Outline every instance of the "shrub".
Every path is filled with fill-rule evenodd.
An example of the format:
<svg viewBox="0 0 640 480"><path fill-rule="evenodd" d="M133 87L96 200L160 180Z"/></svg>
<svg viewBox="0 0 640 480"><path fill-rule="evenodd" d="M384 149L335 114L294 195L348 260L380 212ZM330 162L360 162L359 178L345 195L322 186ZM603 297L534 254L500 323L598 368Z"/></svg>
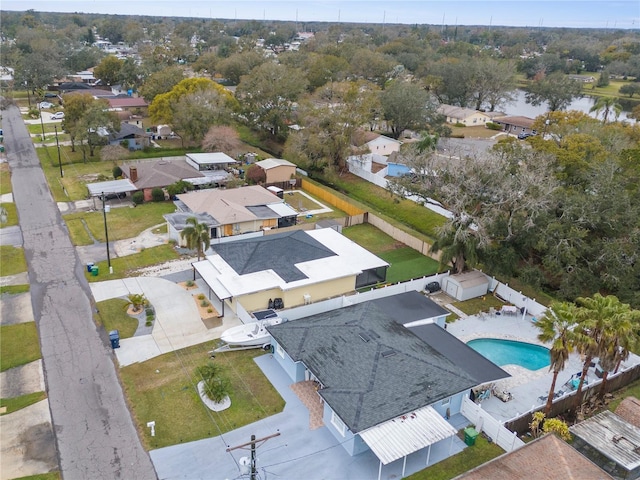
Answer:
<svg viewBox="0 0 640 480"><path fill-rule="evenodd" d="M186 286L189 287L193 287L195 285L194 281L190 280L189 279L186 283Z"/></svg>
<svg viewBox="0 0 640 480"><path fill-rule="evenodd" d="M149 327L152 326L152 321L148 319L147 320L145 323L145 325Z"/></svg>
<svg viewBox="0 0 640 480"><path fill-rule="evenodd" d="M499 124L491 122L487 122L486 124L486 128L493 130L499 131L503 129L502 128Z"/></svg>
<svg viewBox="0 0 640 480"><path fill-rule="evenodd" d="M207 300L202 300L200 304L203 307L207 307L209 304Z"/></svg>
<svg viewBox="0 0 640 480"><path fill-rule="evenodd" d="M466 127L466 124L459 122L457 122L453 125L456 127Z"/></svg>
<svg viewBox="0 0 640 480"><path fill-rule="evenodd" d="M155 318L153 314L151 315L147 315L146 317L146 321L147 323L151 323Z"/></svg>
<svg viewBox="0 0 640 480"><path fill-rule="evenodd" d="M203 300L205 299L205 295L201 293L202 294L200 294L197 296L198 300Z"/></svg>
<svg viewBox="0 0 640 480"><path fill-rule="evenodd" d="M144 193L141 191L137 191L132 194L132 200L134 204L135 205L139 205L143 203L144 203Z"/></svg>
<svg viewBox="0 0 640 480"><path fill-rule="evenodd" d="M149 307L147 307L145 312L147 316L152 316L154 315L154 311L153 308Z"/></svg>
<svg viewBox="0 0 640 480"><path fill-rule="evenodd" d="M123 173L122 169L119 166L115 165L112 171L114 179L118 179L118 178L122 177Z"/></svg>
<svg viewBox="0 0 640 480"><path fill-rule="evenodd" d="M40 116L40 112L36 109L34 108L30 108L27 114L30 118L35 119L39 117Z"/></svg>
<svg viewBox="0 0 640 480"><path fill-rule="evenodd" d="M152 190L152 201L155 202L160 202L165 200L165 196L164 191L160 188L155 188L153 189Z"/></svg>
<svg viewBox="0 0 640 480"><path fill-rule="evenodd" d="M204 383L204 392L208 398L217 403L221 402L229 395L231 387L231 382L225 374L221 365L211 362L208 363L208 364L198 367L196 371L198 376Z"/></svg>
<svg viewBox="0 0 640 480"><path fill-rule="evenodd" d="M213 313L213 309L212 308L208 308L207 311L207 313Z"/></svg>

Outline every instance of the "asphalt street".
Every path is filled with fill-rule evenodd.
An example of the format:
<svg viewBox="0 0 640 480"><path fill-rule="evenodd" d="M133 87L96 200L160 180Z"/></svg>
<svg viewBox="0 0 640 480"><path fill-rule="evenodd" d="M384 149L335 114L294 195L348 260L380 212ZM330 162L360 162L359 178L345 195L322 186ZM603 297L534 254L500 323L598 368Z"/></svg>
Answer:
<svg viewBox="0 0 640 480"><path fill-rule="evenodd" d="M33 310L39 332L48 397L62 476L65 480L106 479L157 479L149 456L142 446L123 395L106 332L97 328L92 319L94 304L89 287L83 273L85 267L78 257L48 187L32 142L17 107L11 107L3 112L4 138L8 161L11 169L14 198L19 215L27 261Z"/></svg>

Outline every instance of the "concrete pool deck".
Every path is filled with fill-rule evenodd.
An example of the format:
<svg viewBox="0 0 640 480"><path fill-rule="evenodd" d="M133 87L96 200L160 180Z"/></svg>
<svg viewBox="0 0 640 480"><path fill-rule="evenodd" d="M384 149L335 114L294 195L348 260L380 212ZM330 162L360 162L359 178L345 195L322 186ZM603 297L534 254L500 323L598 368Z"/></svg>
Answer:
<svg viewBox="0 0 640 480"><path fill-rule="evenodd" d="M517 365L506 365L501 367L513 376L495 383L497 390L510 392L513 398L506 403L493 396L481 402L481 407L499 421L505 422L515 418L546 402L553 375L547 367L532 371ZM471 340L481 338L493 338L520 341L540 345L545 345L537 339L539 331L530 315L491 315L485 314L461 318L447 325L447 330L452 334L465 343ZM564 369L558 376L554 392L563 391L567 393L571 391L565 384L574 373L581 372L583 363L578 354L572 353L569 358ZM639 364L640 357L631 353L628 360L622 363L621 370ZM592 383L601 381L595 374L595 370L592 366L588 371L587 379Z"/></svg>

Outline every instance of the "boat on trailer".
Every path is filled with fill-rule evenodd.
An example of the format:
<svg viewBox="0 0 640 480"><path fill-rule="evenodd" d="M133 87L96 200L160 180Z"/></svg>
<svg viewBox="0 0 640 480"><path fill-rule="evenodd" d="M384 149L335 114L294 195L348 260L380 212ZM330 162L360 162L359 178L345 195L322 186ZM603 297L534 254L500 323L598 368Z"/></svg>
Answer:
<svg viewBox="0 0 640 480"><path fill-rule="evenodd" d="M273 310L266 310L253 313L257 321L230 328L222 333L221 338L224 345L215 350L214 353L231 350L258 348L269 349L271 342L271 336L267 330L267 327L280 324L287 321L281 317Z"/></svg>

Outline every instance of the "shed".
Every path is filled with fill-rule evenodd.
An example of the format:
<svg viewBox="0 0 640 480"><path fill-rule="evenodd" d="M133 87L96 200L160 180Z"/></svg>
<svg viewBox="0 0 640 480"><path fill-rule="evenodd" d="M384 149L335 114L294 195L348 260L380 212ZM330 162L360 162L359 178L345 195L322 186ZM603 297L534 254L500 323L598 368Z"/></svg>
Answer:
<svg viewBox="0 0 640 480"><path fill-rule="evenodd" d="M489 287L489 278L480 271L474 270L475 271L466 272L445 277L442 281L442 289L449 295L457 300L462 301L482 296L488 293Z"/></svg>

